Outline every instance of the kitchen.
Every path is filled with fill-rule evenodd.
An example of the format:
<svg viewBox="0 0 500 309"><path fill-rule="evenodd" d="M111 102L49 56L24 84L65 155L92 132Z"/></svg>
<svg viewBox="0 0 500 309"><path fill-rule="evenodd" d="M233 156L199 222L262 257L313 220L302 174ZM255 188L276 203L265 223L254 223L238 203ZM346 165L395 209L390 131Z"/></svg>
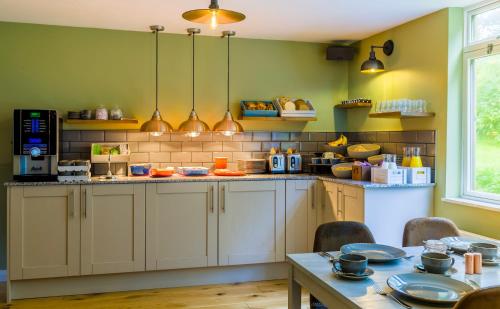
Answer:
<svg viewBox="0 0 500 309"><path fill-rule="evenodd" d="M368 25L353 25L360 29L347 34L343 28L317 29L311 20L286 30L261 25L267 10L238 1L220 1L219 6L245 14L244 20L215 27L190 21L181 14L206 5L200 1L174 1L147 8L139 20L67 19L72 7L30 2L31 18L22 4L11 2L0 16L0 34L6 43L0 54L2 67L0 104L3 141L14 143L0 154L1 176L6 185L1 197L4 204L2 265L7 269L7 298L14 305L34 306L40 297L166 288L165 293L171 290L207 285L274 281L283 286L294 254L313 254L317 227L330 222L364 222L378 243L401 248L406 222L420 217L442 217L453 221L463 233L480 235L485 242L500 238L499 216L494 203L464 201L460 196L461 144L461 117L464 16L477 9L469 5L495 9L495 3L441 1L439 8L416 5L413 13L400 7L408 18L395 21L396 12L383 12L391 22L375 31ZM28 155L20 155L26 144L13 138L26 121L38 128L43 111L57 110L51 136L57 136L48 179L25 180L22 170L41 156L30 147ZM411 177L401 165L418 150L424 178ZM360 72L363 66L379 64L371 59L371 50L386 71L369 75ZM80 2L78 8L91 15L107 10ZM285 284L278 306L291 306ZM498 267L484 267L482 284L488 285L487 271L498 271ZM310 10L336 7L318 0ZM346 37L358 40L350 46L332 39ZM123 9L131 13L144 6L125 3ZM394 158L399 168L379 168L371 165L391 165ZM357 8L338 1L351 15ZM351 52L352 60L344 60L346 50ZM308 293L302 300L304 307L309 305ZM376 182L374 173L387 173ZM463 279L464 269L455 266ZM177 307L167 301L163 307ZM189 172L209 175L188 176ZM305 35L300 27L309 27ZM352 161L373 161L361 164Z"/></svg>

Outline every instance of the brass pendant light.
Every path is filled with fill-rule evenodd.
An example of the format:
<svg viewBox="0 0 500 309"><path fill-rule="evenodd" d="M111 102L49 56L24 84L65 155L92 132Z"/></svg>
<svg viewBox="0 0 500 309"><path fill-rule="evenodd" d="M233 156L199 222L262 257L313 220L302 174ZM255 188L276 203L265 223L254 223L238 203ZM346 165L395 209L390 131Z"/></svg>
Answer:
<svg viewBox="0 0 500 309"><path fill-rule="evenodd" d="M201 132L209 131L209 127L206 123L199 119L195 110L195 35L201 33L200 29L196 28L189 28L187 31L190 36L192 36L192 88L192 110L187 120L182 123L181 124L178 131L184 133L190 137L195 137L199 136Z"/></svg>
<svg viewBox="0 0 500 309"><path fill-rule="evenodd" d="M214 131L221 133L226 136L231 136L236 133L243 132L243 128L240 123L234 120L229 108L230 94L230 37L235 35L235 31L224 31L222 37L222 38L227 37L227 109L224 116L222 120L216 123L214 127Z"/></svg>
<svg viewBox="0 0 500 309"><path fill-rule="evenodd" d="M230 10L220 9L218 4L218 0L211 0L211 2L208 9L197 9L184 12L182 16L185 19L192 22L206 24L210 24L212 29L216 29L218 24L224 24L240 22L246 18L244 14Z"/></svg>
<svg viewBox="0 0 500 309"><path fill-rule="evenodd" d="M369 74L383 72L385 71L384 63L376 58L375 52L374 48L378 48L382 49L385 55L390 56L394 49L394 44L392 40L387 40L383 46L379 46L371 45L370 50L369 59L363 62L360 69L361 73Z"/></svg>
<svg viewBox="0 0 500 309"><path fill-rule="evenodd" d="M164 27L159 25L154 25L149 27L155 35L155 42L156 46L155 63L156 68L155 75L155 110L152 115L151 119L143 124L140 129L143 132L149 132L153 136L160 136L164 133L172 132L173 130L172 126L167 122L162 119L160 112L158 108L158 32L164 30Z"/></svg>

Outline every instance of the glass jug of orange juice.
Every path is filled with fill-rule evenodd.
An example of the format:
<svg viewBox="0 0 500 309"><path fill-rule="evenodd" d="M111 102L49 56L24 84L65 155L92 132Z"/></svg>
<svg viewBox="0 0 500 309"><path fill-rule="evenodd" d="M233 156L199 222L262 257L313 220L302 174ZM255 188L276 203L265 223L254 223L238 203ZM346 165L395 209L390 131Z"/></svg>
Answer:
<svg viewBox="0 0 500 309"><path fill-rule="evenodd" d="M403 147L403 155L402 164L400 164L404 167L410 167L411 160L413 149L413 147Z"/></svg>
<svg viewBox="0 0 500 309"><path fill-rule="evenodd" d="M413 147L413 150L410 163L410 167L418 168L423 166L420 154L420 147Z"/></svg>

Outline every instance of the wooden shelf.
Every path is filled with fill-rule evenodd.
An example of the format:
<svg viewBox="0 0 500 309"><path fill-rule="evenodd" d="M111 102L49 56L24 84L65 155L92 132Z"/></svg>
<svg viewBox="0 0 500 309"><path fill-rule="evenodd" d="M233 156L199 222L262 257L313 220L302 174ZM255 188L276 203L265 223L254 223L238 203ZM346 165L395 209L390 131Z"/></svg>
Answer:
<svg viewBox="0 0 500 309"><path fill-rule="evenodd" d="M315 117L249 117L241 116L237 119L241 120L256 121L285 121L302 122L315 121L318 119Z"/></svg>
<svg viewBox="0 0 500 309"><path fill-rule="evenodd" d="M135 119L131 119L111 120L100 120L92 119L88 120L80 119L66 119L65 122L69 124L137 124L139 120Z"/></svg>
<svg viewBox="0 0 500 309"><path fill-rule="evenodd" d="M372 103L363 103L359 102L361 103L354 103L342 104L338 104L334 106L337 109L346 109L363 108L370 108L372 107Z"/></svg>
<svg viewBox="0 0 500 309"><path fill-rule="evenodd" d="M436 113L430 112L401 112L397 111L395 112L388 112L370 113L369 116L371 118L397 118L401 119L416 118L427 118L434 117Z"/></svg>

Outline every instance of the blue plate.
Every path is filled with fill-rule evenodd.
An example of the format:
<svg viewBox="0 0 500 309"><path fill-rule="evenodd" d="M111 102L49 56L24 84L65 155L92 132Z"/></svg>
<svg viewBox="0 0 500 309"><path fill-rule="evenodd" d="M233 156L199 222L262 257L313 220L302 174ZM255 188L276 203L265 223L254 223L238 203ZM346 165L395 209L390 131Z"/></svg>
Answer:
<svg viewBox="0 0 500 309"><path fill-rule="evenodd" d="M382 263L390 262L401 259L406 256L406 252L401 249L386 245L369 243L355 243L342 246L340 250L343 254L358 254L367 257L369 262Z"/></svg>
<svg viewBox="0 0 500 309"><path fill-rule="evenodd" d="M417 273L405 273L391 276L387 281L388 285L399 294L417 300L427 302L445 304L451 304L455 303L468 292L473 291L472 287L465 283L442 275Z"/></svg>

